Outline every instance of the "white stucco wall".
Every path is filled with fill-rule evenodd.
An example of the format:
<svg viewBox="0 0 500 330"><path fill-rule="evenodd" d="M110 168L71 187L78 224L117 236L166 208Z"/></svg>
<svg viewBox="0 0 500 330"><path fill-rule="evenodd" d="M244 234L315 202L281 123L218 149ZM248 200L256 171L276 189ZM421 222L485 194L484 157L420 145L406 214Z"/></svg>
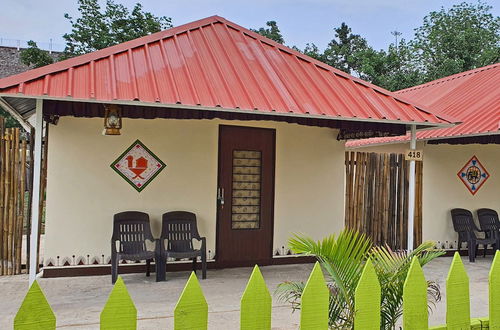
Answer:
<svg viewBox="0 0 500 330"><path fill-rule="evenodd" d="M343 228L344 192L344 145L335 139L337 133L331 129L262 121L248 122L213 120L178 120L170 119L140 120L124 119L122 136L101 136L103 120L63 117L57 126L50 126L45 248L45 265L51 258L54 265L59 255L61 265L64 258L73 256L108 257L110 253L110 240L113 214L126 210L138 210L150 213L154 234L159 235L161 214L171 210L185 210L197 213L200 233L207 238L208 249L214 252L216 225L216 197L218 150L218 128L220 124L276 128L276 154L274 248L281 248L293 233L304 233L317 239ZM140 194L110 168L110 164L137 139L140 139L146 146L168 165Z"/></svg>
<svg viewBox="0 0 500 330"><path fill-rule="evenodd" d="M433 145L420 142L416 147L424 150L423 187L423 239L453 243L458 239L453 229L450 212L454 208L465 208L473 212L474 216L477 209L482 208L491 208L500 213L500 145L482 145L478 144L464 145ZM463 183L459 180L457 173L474 154L489 173L490 177L475 195L471 194ZM358 151L387 152L403 152L410 147L406 144L394 144L360 149L354 149Z"/></svg>

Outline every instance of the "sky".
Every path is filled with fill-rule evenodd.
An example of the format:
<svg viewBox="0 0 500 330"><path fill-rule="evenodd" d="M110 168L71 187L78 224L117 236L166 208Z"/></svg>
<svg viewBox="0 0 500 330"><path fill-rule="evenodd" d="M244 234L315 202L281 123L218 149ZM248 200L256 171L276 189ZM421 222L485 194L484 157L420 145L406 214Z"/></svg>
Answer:
<svg viewBox="0 0 500 330"><path fill-rule="evenodd" d="M391 31L400 31L404 39L411 39L414 33L414 29L422 24L424 16L430 12L439 10L442 6L449 8L462 0L296 0L255 0L250 1L228 0L141 0L145 11L149 11L158 16L170 16L175 26L216 14L247 28L256 28L265 26L266 21L276 20L288 46L295 45L302 49L308 43L314 43L322 50L334 36L334 28L345 22L352 28L353 32L366 38L371 46L377 49L386 48L394 39ZM2 6L0 13L0 45L16 45L18 40L35 40L43 48L47 48L51 38L55 49L63 47L64 41L61 36L72 28L63 15L67 13L74 17L78 15L76 0L1 0ZM489 0L485 2L492 5L494 15L500 15L500 0ZM114 0L131 8L139 0Z"/></svg>

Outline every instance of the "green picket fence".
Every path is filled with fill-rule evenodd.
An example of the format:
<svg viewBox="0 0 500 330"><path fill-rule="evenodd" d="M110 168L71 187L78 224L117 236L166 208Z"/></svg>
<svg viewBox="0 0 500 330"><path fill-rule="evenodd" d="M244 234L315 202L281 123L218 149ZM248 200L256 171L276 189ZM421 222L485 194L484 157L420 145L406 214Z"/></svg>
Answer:
<svg viewBox="0 0 500 330"><path fill-rule="evenodd" d="M470 319L469 281L459 254L455 254L446 281L446 325L430 328L435 330L454 329L500 329L500 252L497 251L489 275L489 318ZM271 297L259 268L255 266L241 300L240 329L271 329ZM416 330L428 329L427 283L419 263L415 258L412 263L404 285L403 304L403 329ZM301 329L328 329L328 317L329 293L320 265L316 263L310 275L303 292L300 319ZM380 330L380 286L372 263L367 261L355 294L355 329ZM207 329L208 319L208 306L196 276L192 272L174 310L174 329ZM100 316L100 329L136 329L137 321L137 311L123 281L119 277ZM56 318L36 280L29 290L14 320L14 329L55 329Z"/></svg>

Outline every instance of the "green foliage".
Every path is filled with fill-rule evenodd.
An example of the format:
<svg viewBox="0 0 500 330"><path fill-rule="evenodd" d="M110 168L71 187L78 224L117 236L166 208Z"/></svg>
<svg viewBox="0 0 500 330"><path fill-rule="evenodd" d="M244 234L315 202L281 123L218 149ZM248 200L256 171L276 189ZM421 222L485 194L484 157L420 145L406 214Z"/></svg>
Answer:
<svg viewBox="0 0 500 330"><path fill-rule="evenodd" d="M369 81L374 84L385 88L392 91L398 90L414 86L424 82L422 73L414 55L413 49L404 39L399 41L397 46L393 44L389 45L388 50L375 51L371 49L364 52L362 56L360 71L360 78Z"/></svg>
<svg viewBox="0 0 500 330"><path fill-rule="evenodd" d="M375 50L370 46L365 38L352 32L351 28L345 23L334 29L334 38L322 53L315 44L307 44L304 50L293 47L305 54L350 74L357 76L374 84L393 91L410 87L436 79L498 62L500 58L500 17L491 14L492 7L480 1L476 4L464 3L452 6L449 10L443 9L432 12L423 19L423 24L415 30L415 36L411 41L401 40L389 45L386 50Z"/></svg>
<svg viewBox="0 0 500 330"><path fill-rule="evenodd" d="M335 33L335 38L328 45L323 56L325 62L330 65L350 74L359 74L362 64L364 58L368 52L372 51L367 42L366 39L357 34L353 34L351 29L347 24L343 22L340 27L334 29Z"/></svg>
<svg viewBox="0 0 500 330"><path fill-rule="evenodd" d="M284 39L276 22L277 21L269 21L265 23L268 28L266 28L262 27L258 29L251 29L252 31L260 34L261 35L281 44L284 44Z"/></svg>
<svg viewBox="0 0 500 330"><path fill-rule="evenodd" d="M377 51L372 48L364 38L357 34L352 33L351 29L346 23L342 23L340 27L334 29L335 33L335 37L328 45L322 53L315 44L307 44L303 51L295 47L293 48L309 56L350 74L352 74L377 85L392 90L397 90L413 86L422 83L422 75L419 66L417 65L413 50L405 40L399 41L397 45L390 44L387 51L383 50Z"/></svg>
<svg viewBox="0 0 500 330"><path fill-rule="evenodd" d="M112 329L135 330L137 327L137 311L133 302L121 277L119 276L102 311L100 315L100 329L104 330L107 329Z"/></svg>
<svg viewBox="0 0 500 330"><path fill-rule="evenodd" d="M418 60L422 65L426 80L428 81L494 63L500 61L500 17L491 15L491 7L480 1L475 4L464 2L453 6L448 10L442 8L438 11L433 11L424 18L423 25L415 30L415 39L411 42Z"/></svg>
<svg viewBox="0 0 500 330"><path fill-rule="evenodd" d="M17 127L21 127L21 126L18 121L14 118L5 110L0 106L0 117L3 117L5 120L5 127L10 128Z"/></svg>
<svg viewBox="0 0 500 330"><path fill-rule="evenodd" d="M33 329L46 330L51 330L56 328L56 318L37 281L35 280L31 286L23 301L19 310L14 319L14 330L29 330Z"/></svg>
<svg viewBox="0 0 500 330"><path fill-rule="evenodd" d="M309 255L314 255L328 275L330 294L329 319L330 325L334 328L352 328L355 314L355 291L367 260L370 259L379 280L381 289L381 329L393 329L402 314L403 294L404 283L413 258L417 258L421 267L444 252L433 249L434 242L425 242L411 252L396 252L387 247L372 247L371 241L363 234L348 230L344 230L336 238L334 234L317 242L307 237L297 235L289 241L289 245L294 252ZM300 299L302 292L303 284L285 282L278 285L277 294L279 299L292 303L292 307L300 308ZM430 305L440 300L440 293L439 288L434 282L428 282L427 289Z"/></svg>
<svg viewBox="0 0 500 330"><path fill-rule="evenodd" d="M111 0L107 0L104 10L101 7L98 0L78 0L80 16L75 19L67 14L65 14L65 18L69 20L72 26L71 32L64 34L63 38L66 40L66 47L64 53L64 58L80 55L111 46L172 27L171 18L164 16L158 17L148 12L143 11L142 5L137 2L131 12L123 4L118 4Z"/></svg>
<svg viewBox="0 0 500 330"><path fill-rule="evenodd" d="M263 329L261 330L271 329L271 308L272 300L266 284L258 266L255 265L245 290L241 299L240 329L244 330Z"/></svg>
<svg viewBox="0 0 500 330"><path fill-rule="evenodd" d="M48 52L40 49L34 41L31 40L27 42L29 48L23 49L20 53L20 59L23 64L32 68L36 68L51 64L54 62L54 59L50 56Z"/></svg>

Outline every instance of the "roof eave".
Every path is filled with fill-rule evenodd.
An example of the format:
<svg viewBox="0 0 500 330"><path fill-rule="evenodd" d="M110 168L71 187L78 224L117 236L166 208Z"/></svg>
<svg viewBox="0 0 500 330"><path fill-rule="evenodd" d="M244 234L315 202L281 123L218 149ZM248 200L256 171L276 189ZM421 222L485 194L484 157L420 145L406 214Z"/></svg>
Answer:
<svg viewBox="0 0 500 330"><path fill-rule="evenodd" d="M423 142L437 140L446 140L460 138L465 138L485 136L494 135L500 135L500 129L496 131L481 132L477 133L467 134L451 135L435 137L417 138L417 142ZM410 139L406 136L402 136L401 139L395 139L398 137L394 137L394 141L380 142L376 142L357 145L351 146L347 146L348 149L355 149L380 146L397 144L408 143Z"/></svg>
<svg viewBox="0 0 500 330"><path fill-rule="evenodd" d="M304 118L359 122L396 124L409 126L416 125L418 130L427 129L451 127L456 125L453 123L436 123L426 122L408 121L366 118L350 117L335 117L323 115L302 114L271 111L266 112L250 110L228 108L216 107L198 106L179 104L155 103L129 100L112 100L80 99L69 97L59 98L61 97L53 97L45 95L39 96L32 96L21 94L0 93L0 97L8 97L30 99L39 99L46 100L82 102L94 103L144 106L153 107L174 108L181 109L202 110L219 111L239 113L253 113L265 116L267 115L282 116Z"/></svg>

